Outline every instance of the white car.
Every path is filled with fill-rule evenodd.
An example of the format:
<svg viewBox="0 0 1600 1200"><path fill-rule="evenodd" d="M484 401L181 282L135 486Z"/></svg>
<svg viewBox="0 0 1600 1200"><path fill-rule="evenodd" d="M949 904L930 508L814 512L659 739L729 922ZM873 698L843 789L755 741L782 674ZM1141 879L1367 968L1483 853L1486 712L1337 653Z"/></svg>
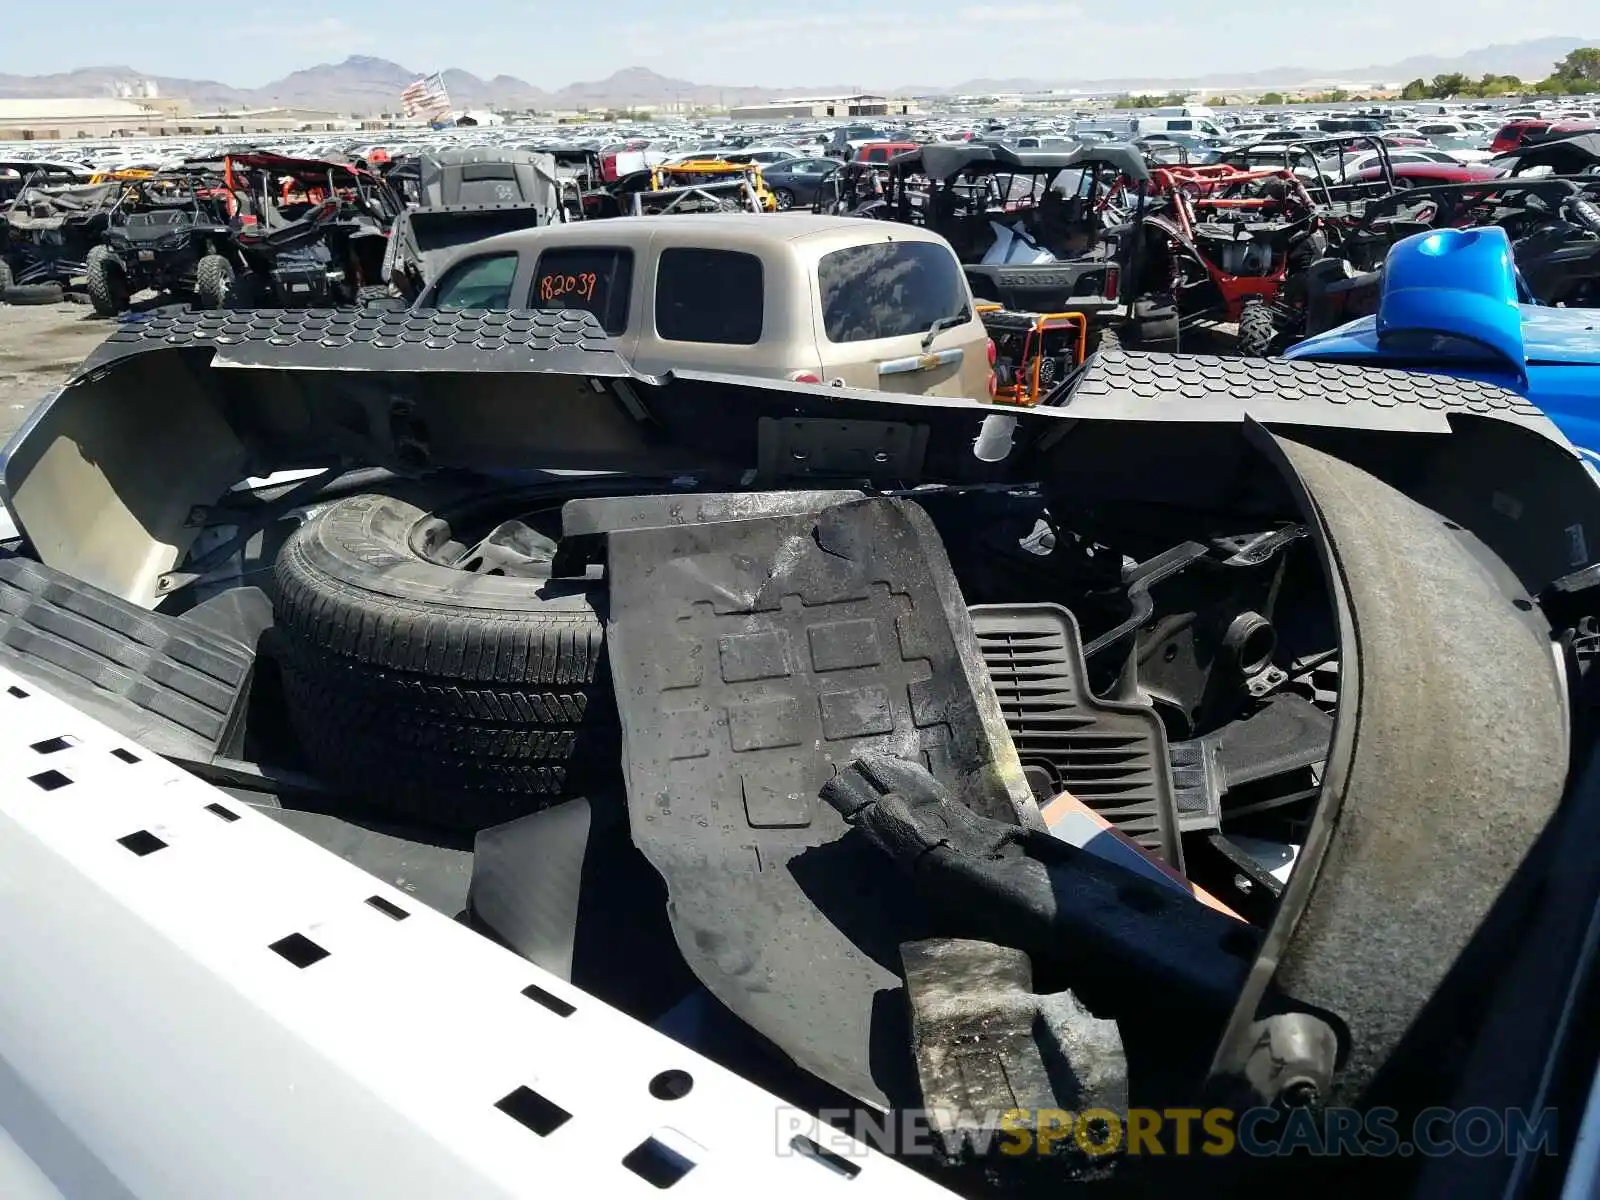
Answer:
<svg viewBox="0 0 1600 1200"><path fill-rule="evenodd" d="M715 155L718 159L732 163L754 163L764 166L797 158L815 156L818 150L817 146L785 145L774 145L749 146L739 150L719 152Z"/></svg>
<svg viewBox="0 0 1600 1200"><path fill-rule="evenodd" d="M1447 136L1464 137L1488 133L1488 129L1482 122L1466 120L1437 120L1418 123L1415 128L1417 134L1430 139Z"/></svg>
<svg viewBox="0 0 1600 1200"><path fill-rule="evenodd" d="M1448 155L1457 162L1464 164L1472 164L1486 162L1496 155L1483 146L1483 137L1468 133L1457 135L1443 135L1433 136L1429 139L1437 150Z"/></svg>
<svg viewBox="0 0 1600 1200"><path fill-rule="evenodd" d="M1382 156L1377 151L1368 151L1342 157L1341 169L1341 155L1333 155L1318 161L1314 172L1309 168L1300 168L1297 173L1308 176L1319 175L1331 179L1348 178L1364 171L1380 168ZM1445 151L1417 148L1398 148L1389 152L1388 159L1392 166L1415 164L1440 163L1457 165L1464 161Z"/></svg>

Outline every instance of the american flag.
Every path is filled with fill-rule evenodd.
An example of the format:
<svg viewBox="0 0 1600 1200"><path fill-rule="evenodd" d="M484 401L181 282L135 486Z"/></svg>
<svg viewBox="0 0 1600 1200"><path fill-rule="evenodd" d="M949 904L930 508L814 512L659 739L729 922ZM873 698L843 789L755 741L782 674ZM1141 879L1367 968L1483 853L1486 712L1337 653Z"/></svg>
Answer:
<svg viewBox="0 0 1600 1200"><path fill-rule="evenodd" d="M423 117L431 120L448 114L452 108L441 72L430 76L418 78L400 94L406 116L410 118Z"/></svg>

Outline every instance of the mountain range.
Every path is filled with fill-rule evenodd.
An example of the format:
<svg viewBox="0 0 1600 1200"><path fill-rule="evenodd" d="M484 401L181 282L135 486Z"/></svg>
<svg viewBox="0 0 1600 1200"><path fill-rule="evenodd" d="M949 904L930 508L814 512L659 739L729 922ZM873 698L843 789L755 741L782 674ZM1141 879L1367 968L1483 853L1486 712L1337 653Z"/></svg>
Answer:
<svg viewBox="0 0 1600 1200"><path fill-rule="evenodd" d="M1092 92L1111 92L1161 88L1176 90L1315 86L1337 83L1402 83L1418 77L1430 80L1435 75L1462 72L1475 79L1487 73L1516 76L1531 82L1550 76L1554 65L1574 50L1587 46L1600 46L1600 37L1553 36L1513 43L1480 47L1454 56L1420 55L1382 64L1335 68L1278 67L1245 72L1216 72L1190 77L1134 76L1064 82L1037 77L969 80L951 87L904 86L893 93L909 95L952 94L960 95L1027 92L1069 87Z"/></svg>
<svg viewBox="0 0 1600 1200"><path fill-rule="evenodd" d="M65 98L115 95L119 85L152 79L164 97L184 97L197 110L292 106L327 110L361 116L396 111L399 93L421 73L374 56L351 56L340 63L312 66L258 88L242 88L216 81L159 76L122 66L102 66L43 76L0 74L0 98ZM924 84L872 89L894 95L963 95L1074 89L1100 92L1163 88L1179 90L1302 86L1335 82L1396 82L1450 72L1512 74L1531 80L1546 77L1554 63L1579 46L1600 44L1600 38L1551 37L1486 47L1453 56L1416 56L1390 63L1338 69L1283 67L1240 73L1214 73L1186 78L1149 77L1073 80L1043 77L968 80L953 84ZM752 84L737 86L708 85L667 77L643 67L629 67L601 80L572 83L551 91L506 74L484 79L458 68L442 73L453 104L462 108L553 110L675 105L721 107L761 102L784 91ZM863 90L858 86L816 84L805 91L836 94Z"/></svg>
<svg viewBox="0 0 1600 1200"><path fill-rule="evenodd" d="M257 88L241 88L217 81L162 76L123 66L102 66L43 76L0 74L0 98L58 98L116 95L117 86L150 80L164 97L183 97L198 111L289 106L327 110L361 116L398 111L400 92L422 73L381 58L353 55L342 62L309 67ZM631 67L597 81L574 83L550 92L507 74L485 79L455 67L441 72L451 100L456 107L540 111L678 104L694 107L729 106L771 98L773 89L758 86L722 87L666 77L644 67ZM858 91L854 86L834 86L836 92Z"/></svg>

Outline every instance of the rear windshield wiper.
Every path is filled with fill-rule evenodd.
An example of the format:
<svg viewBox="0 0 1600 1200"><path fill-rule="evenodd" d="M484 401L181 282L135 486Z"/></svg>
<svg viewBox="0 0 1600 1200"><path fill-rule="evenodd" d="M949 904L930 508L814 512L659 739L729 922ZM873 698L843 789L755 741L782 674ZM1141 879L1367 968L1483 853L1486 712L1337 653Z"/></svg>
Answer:
<svg viewBox="0 0 1600 1200"><path fill-rule="evenodd" d="M966 323L971 317L971 312L964 306L961 311L954 315L942 317L933 322L922 339L921 348L925 351L929 349L932 343L939 333L946 329L953 328Z"/></svg>

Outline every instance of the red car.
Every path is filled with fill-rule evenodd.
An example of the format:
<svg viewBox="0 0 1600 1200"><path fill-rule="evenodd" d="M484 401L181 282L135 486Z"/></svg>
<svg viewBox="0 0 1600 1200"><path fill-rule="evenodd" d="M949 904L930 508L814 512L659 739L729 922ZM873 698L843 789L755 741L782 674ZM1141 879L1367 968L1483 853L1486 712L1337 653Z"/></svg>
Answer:
<svg viewBox="0 0 1600 1200"><path fill-rule="evenodd" d="M1523 118L1508 122L1495 135L1490 145L1490 150L1497 154L1505 153L1518 148L1530 137L1544 133L1551 128L1552 122L1543 119L1531 118Z"/></svg>
<svg viewBox="0 0 1600 1200"><path fill-rule="evenodd" d="M1574 118L1557 122L1549 127L1546 135L1552 137L1565 136L1578 133L1600 130L1600 122L1590 118Z"/></svg>
<svg viewBox="0 0 1600 1200"><path fill-rule="evenodd" d="M1403 182L1406 186L1415 187L1486 182L1501 177L1505 172L1500 168L1478 164L1421 163L1392 164L1391 170L1397 182ZM1353 178L1362 182L1376 181L1382 177L1381 167L1358 172Z"/></svg>
<svg viewBox="0 0 1600 1200"><path fill-rule="evenodd" d="M636 157L650 146L648 139L632 139L625 142L604 147L599 153L602 179L607 182L615 182L620 176L642 168L645 164L643 159ZM619 157L624 157L624 162L619 164Z"/></svg>
<svg viewBox="0 0 1600 1200"><path fill-rule="evenodd" d="M886 163L899 154L909 152L920 148L920 144L913 142L875 142L864 144L857 148L851 161L866 163Z"/></svg>

